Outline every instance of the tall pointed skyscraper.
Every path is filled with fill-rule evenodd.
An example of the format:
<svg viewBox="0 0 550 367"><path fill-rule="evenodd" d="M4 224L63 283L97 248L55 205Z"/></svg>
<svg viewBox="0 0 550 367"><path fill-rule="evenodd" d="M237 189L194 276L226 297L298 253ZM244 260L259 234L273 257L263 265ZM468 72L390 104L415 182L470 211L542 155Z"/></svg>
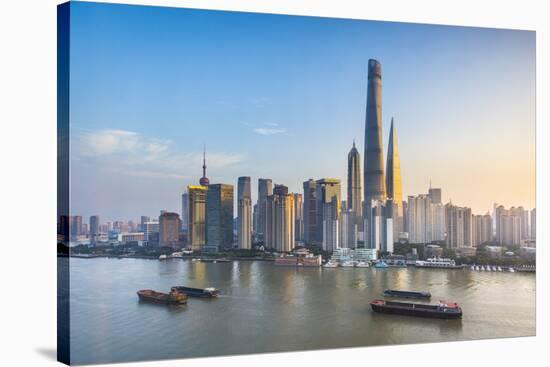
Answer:
<svg viewBox="0 0 550 367"><path fill-rule="evenodd" d="M355 145L355 140L353 146L348 155L347 187L347 209L352 211L355 215L355 218L360 219L362 211L361 204L361 199L362 195L361 190L361 178L360 159L360 155Z"/></svg>
<svg viewBox="0 0 550 367"><path fill-rule="evenodd" d="M382 93L381 64L376 60L370 58L368 66L368 83L365 130L364 165L364 199L366 204L370 204L370 200L385 200L386 196L383 161L382 124Z"/></svg>
<svg viewBox="0 0 550 367"><path fill-rule="evenodd" d="M381 64L376 60L370 59L368 65L368 75L367 98L365 129L364 164L364 178L363 182L364 192L364 203L363 211L365 247L370 248L379 248L377 234L379 233L380 221L379 215L374 215L375 208L379 207L381 202L386 200L386 195L383 160L382 131L382 93Z"/></svg>
<svg viewBox="0 0 550 367"><path fill-rule="evenodd" d="M388 147L386 170L386 182L387 198L393 200L394 209L393 212L394 234L394 239L397 239L398 233L403 231L403 211L402 188L402 184L400 170L400 163L398 151L397 138L396 130L395 130L393 117L392 116L390 131Z"/></svg>

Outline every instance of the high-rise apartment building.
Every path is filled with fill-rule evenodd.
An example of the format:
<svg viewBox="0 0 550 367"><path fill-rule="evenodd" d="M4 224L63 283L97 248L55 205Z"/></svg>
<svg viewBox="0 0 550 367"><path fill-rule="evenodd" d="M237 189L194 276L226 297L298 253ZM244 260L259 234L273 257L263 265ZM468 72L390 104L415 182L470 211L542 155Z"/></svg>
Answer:
<svg viewBox="0 0 550 367"><path fill-rule="evenodd" d="M163 212L159 218L159 245L162 247L172 247L174 248L181 247L181 243L179 237L181 226L181 221L178 213L168 212Z"/></svg>
<svg viewBox="0 0 550 367"><path fill-rule="evenodd" d="M276 185L272 195L267 197L266 206L266 219L265 242L266 247L274 249L280 252L290 252L295 246L295 218L294 195L288 192L286 186L280 185Z"/></svg>

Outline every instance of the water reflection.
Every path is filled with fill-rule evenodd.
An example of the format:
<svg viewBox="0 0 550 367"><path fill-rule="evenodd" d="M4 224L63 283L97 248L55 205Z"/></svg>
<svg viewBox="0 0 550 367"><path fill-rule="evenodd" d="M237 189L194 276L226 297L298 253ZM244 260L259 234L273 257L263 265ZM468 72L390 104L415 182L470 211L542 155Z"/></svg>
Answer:
<svg viewBox="0 0 550 367"><path fill-rule="evenodd" d="M72 355L74 363L100 363L203 356L407 343L445 341L530 335L535 334L535 275L473 272L468 270L409 269L405 268L377 269L372 268L338 269L278 267L269 262L251 261L237 261L230 263L203 263L176 259L165 261L118 259L71 259L71 323ZM432 292L432 304L441 299L459 302L465 314L462 320L438 320L372 313L369 306L371 300L381 297L386 288L425 290ZM221 289L222 295L216 300L189 298L187 306L170 307L139 302L136 293L137 289L153 289L166 292L175 284L202 288L211 286Z"/></svg>

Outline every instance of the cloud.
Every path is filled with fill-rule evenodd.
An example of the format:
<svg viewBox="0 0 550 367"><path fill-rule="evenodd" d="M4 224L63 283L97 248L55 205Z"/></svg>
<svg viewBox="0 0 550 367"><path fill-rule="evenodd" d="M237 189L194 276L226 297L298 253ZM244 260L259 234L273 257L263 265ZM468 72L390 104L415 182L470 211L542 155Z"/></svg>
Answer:
<svg viewBox="0 0 550 367"><path fill-rule="evenodd" d="M135 177L151 177L182 180L189 178L199 172L202 165L202 152L184 152L173 150L171 141L147 136L130 131L122 130L102 130L77 134L73 140L73 150L77 159L84 159L92 166L98 169L106 170L114 174L122 174ZM223 168L240 162L244 159L240 154L219 152L212 152L207 154L207 167L212 168Z"/></svg>
<svg viewBox="0 0 550 367"><path fill-rule="evenodd" d="M253 131L258 134L267 136L272 135L280 134L282 133L286 133L287 131L287 129L281 128L255 128Z"/></svg>

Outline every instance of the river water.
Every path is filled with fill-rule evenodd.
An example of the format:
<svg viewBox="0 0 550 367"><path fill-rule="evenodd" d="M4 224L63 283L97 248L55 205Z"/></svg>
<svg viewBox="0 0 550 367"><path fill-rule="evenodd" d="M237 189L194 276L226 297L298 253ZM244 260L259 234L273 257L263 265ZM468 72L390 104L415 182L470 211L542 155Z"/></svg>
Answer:
<svg viewBox="0 0 550 367"><path fill-rule="evenodd" d="M309 268L277 267L270 262L254 261L236 261L228 263L202 263L178 259L163 261L139 259L71 258L70 265L71 359L73 364L83 364L212 356L395 344L434 342L535 335L535 274L408 268L377 269L371 268ZM372 313L368 302L381 296L385 288L431 291L433 304L440 300L458 301L464 312L462 320L439 320ZM167 292L174 285L219 288L223 294L217 299L190 299L185 307L139 303L136 291L142 288Z"/></svg>

